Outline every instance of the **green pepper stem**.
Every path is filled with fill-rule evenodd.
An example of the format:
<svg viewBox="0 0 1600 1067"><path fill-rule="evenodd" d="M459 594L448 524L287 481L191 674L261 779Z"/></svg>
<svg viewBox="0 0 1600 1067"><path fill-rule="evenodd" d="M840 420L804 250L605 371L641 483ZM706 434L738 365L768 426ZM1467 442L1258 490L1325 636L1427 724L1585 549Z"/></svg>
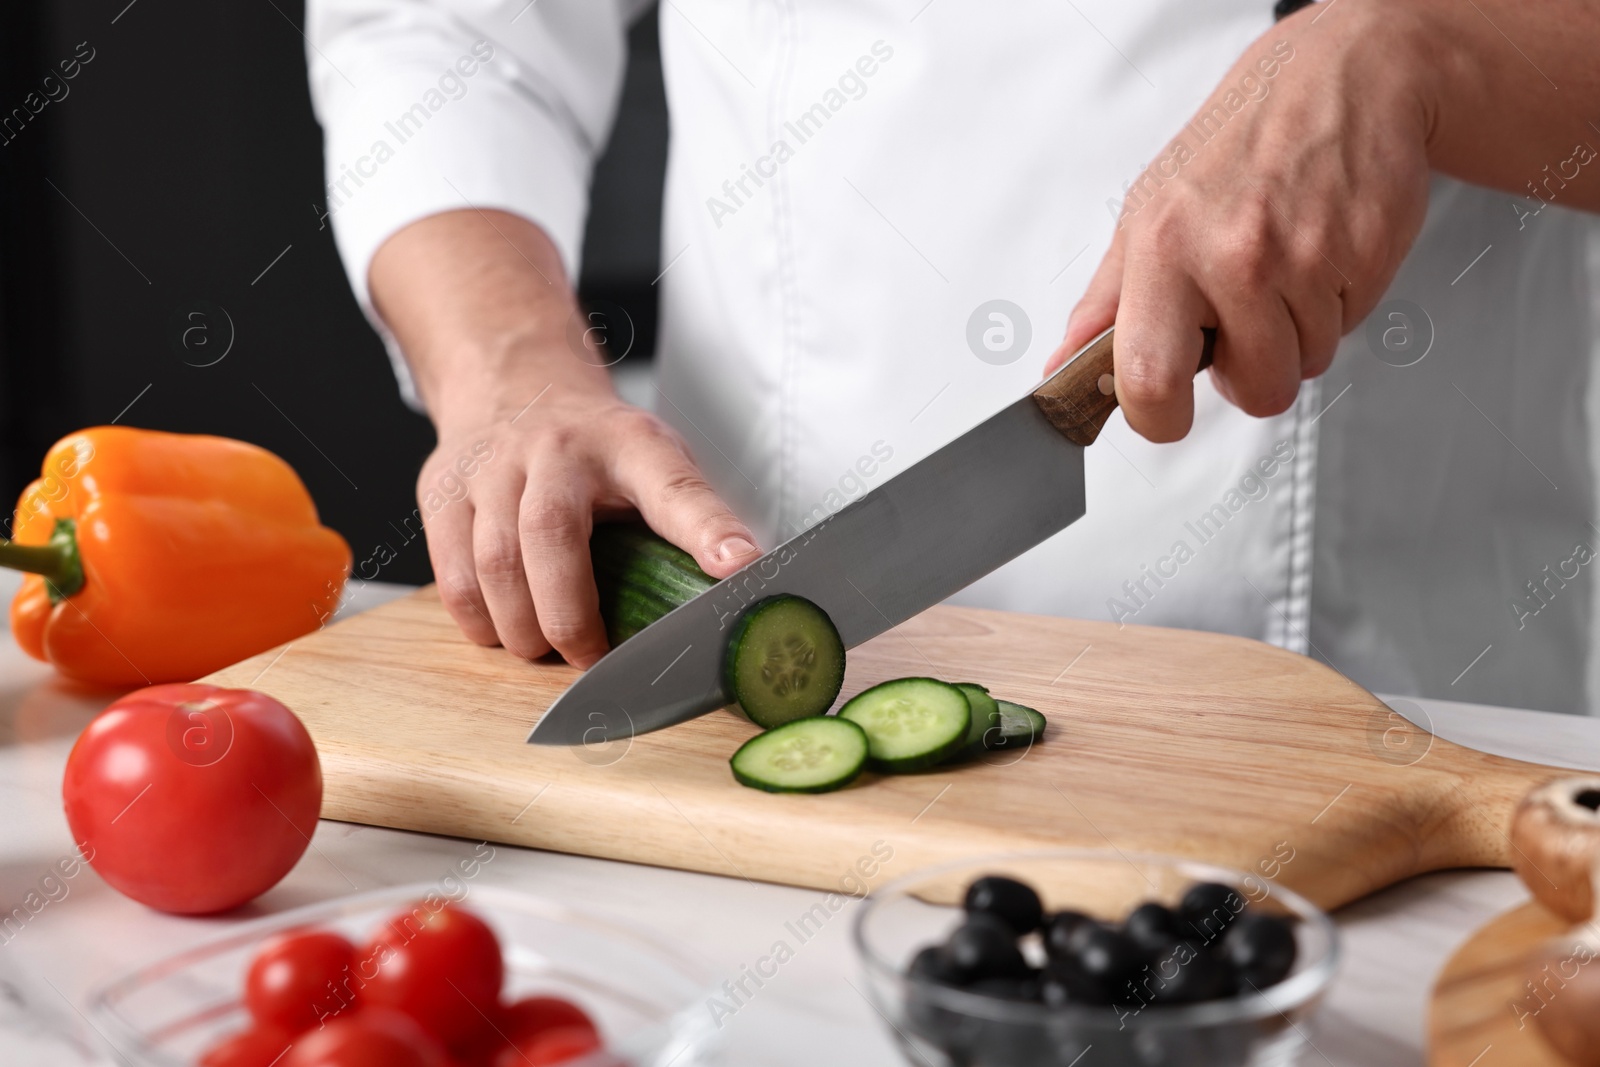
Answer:
<svg viewBox="0 0 1600 1067"><path fill-rule="evenodd" d="M75 532L75 521L68 518L57 519L50 541L43 545L23 545L0 537L0 567L38 574L45 578L52 603L56 602L77 592L83 586L84 578Z"/></svg>
<svg viewBox="0 0 1600 1067"><path fill-rule="evenodd" d="M35 573L53 579L63 575L67 553L60 547L54 544L38 545L23 545L0 538L0 567Z"/></svg>

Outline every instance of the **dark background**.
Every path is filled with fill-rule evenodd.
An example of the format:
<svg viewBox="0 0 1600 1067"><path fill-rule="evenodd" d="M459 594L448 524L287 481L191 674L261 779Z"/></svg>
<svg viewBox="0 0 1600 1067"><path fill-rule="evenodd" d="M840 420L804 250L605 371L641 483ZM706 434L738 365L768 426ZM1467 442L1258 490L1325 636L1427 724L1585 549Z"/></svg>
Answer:
<svg viewBox="0 0 1600 1067"><path fill-rule="evenodd" d="M301 473L327 522L347 537L358 561L384 541L398 551L379 578L422 583L430 578L425 548L400 534L412 511L415 474L434 441L430 425L400 401L383 348L351 296L328 229L318 220L323 206L322 145L304 77L303 0L119 0L69 5L38 0L8 0L0 9L0 119L11 117L0 143L0 511L7 511L54 441L74 429L111 422L166 430L223 434L257 443L283 456ZM608 151L597 166L579 295L622 306L639 332L630 359L653 348L661 198L667 131L653 8L633 27L623 102ZM31 115L23 100L65 61L92 51L63 97Z"/></svg>

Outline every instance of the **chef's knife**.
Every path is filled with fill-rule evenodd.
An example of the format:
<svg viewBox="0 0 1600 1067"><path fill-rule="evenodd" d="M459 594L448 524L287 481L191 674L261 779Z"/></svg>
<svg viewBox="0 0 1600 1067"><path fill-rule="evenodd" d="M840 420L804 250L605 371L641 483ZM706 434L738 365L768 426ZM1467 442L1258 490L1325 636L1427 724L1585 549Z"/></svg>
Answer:
<svg viewBox="0 0 1600 1067"><path fill-rule="evenodd" d="M854 647L941 601L1071 524L1085 512L1083 448L1092 443L1114 408L1113 331L1108 328L1038 388L874 490L653 623L608 653L565 691L537 723L527 741L552 745L596 744L677 724L730 703L723 679L723 653L730 629L745 606L782 592L803 597L820 606L833 621L846 648ZM1207 329L1199 370L1209 365L1216 332Z"/></svg>

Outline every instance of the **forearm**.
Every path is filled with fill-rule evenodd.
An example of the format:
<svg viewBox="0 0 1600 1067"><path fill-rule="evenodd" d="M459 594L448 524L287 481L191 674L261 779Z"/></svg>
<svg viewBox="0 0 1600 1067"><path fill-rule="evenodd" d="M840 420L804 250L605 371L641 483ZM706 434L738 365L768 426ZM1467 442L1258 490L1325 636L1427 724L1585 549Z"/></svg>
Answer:
<svg viewBox="0 0 1600 1067"><path fill-rule="evenodd" d="M1434 169L1472 183L1591 211L1600 209L1600 5L1587 0L1404 0L1382 4L1377 21L1398 20L1398 32L1410 35L1412 62L1417 63L1428 119L1427 155Z"/></svg>
<svg viewBox="0 0 1600 1067"><path fill-rule="evenodd" d="M585 361L567 347L567 326L577 304L555 246L540 227L519 216L497 211L461 210L429 216L398 231L381 246L372 261L368 279L375 307L396 337L413 372L420 395L438 426L515 414L542 389L610 393L609 377L596 360Z"/></svg>

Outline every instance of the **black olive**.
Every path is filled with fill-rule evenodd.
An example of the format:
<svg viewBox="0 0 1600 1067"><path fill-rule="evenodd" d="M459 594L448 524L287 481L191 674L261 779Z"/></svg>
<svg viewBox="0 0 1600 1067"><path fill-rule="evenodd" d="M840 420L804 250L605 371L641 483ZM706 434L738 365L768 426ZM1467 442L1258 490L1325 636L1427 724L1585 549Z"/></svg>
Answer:
<svg viewBox="0 0 1600 1067"><path fill-rule="evenodd" d="M1040 997L1040 981L1036 978L1031 976L1026 978L1006 977L996 977L981 979L966 987L968 991L1000 999L1023 1002L1037 1002Z"/></svg>
<svg viewBox="0 0 1600 1067"><path fill-rule="evenodd" d="M1040 1000L1048 1007L1059 1007L1070 1004L1103 1004L1108 1002L1105 992L1098 981L1087 975L1080 964L1070 956L1050 961L1042 974L1040 981Z"/></svg>
<svg viewBox="0 0 1600 1067"><path fill-rule="evenodd" d="M1046 921L1043 936L1044 945L1049 956L1053 958L1066 957L1072 953L1069 945L1072 934L1081 926L1095 921L1088 916L1076 911L1063 911L1054 914Z"/></svg>
<svg viewBox="0 0 1600 1067"><path fill-rule="evenodd" d="M1050 961L1040 975L1040 1000L1047 1005L1080 1004L1107 1005L1113 1002L1113 993L1103 973L1091 972L1079 958L1074 956Z"/></svg>
<svg viewBox="0 0 1600 1067"><path fill-rule="evenodd" d="M1123 932L1137 944L1153 955L1168 948L1181 937L1177 916L1168 908L1158 902L1148 902L1141 905L1128 915L1123 923Z"/></svg>
<svg viewBox="0 0 1600 1067"><path fill-rule="evenodd" d="M1099 1003L1123 1002L1130 999L1130 990L1148 962L1148 953L1120 930L1099 922L1090 922L1079 925L1068 938L1068 954L1058 960L1060 977L1068 992L1078 998Z"/></svg>
<svg viewBox="0 0 1600 1067"><path fill-rule="evenodd" d="M1020 936L1038 929L1043 919L1043 909L1037 893L1030 887L1020 881L1000 876L987 876L975 880L967 890L964 905L968 915L983 914L992 915L1004 921Z"/></svg>
<svg viewBox="0 0 1600 1067"><path fill-rule="evenodd" d="M1222 944L1222 955L1235 969L1244 988L1262 990L1283 980L1293 967L1297 950L1294 930L1289 921L1279 916L1247 910L1229 930Z"/></svg>
<svg viewBox="0 0 1600 1067"><path fill-rule="evenodd" d="M956 984L955 975L946 963L940 946L930 945L920 950L913 958L908 967L908 976L913 979L919 979L938 984Z"/></svg>
<svg viewBox="0 0 1600 1067"><path fill-rule="evenodd" d="M1150 984L1154 1002L1160 1004L1184 1004L1224 998L1235 994L1238 986L1236 973L1227 961L1192 942L1178 942L1172 949L1151 964L1152 980Z"/></svg>
<svg viewBox="0 0 1600 1067"><path fill-rule="evenodd" d="M964 984L987 978L1027 978L1031 972L1018 946L1015 934L1005 922L985 914L971 916L951 934L940 950L942 964L953 981Z"/></svg>
<svg viewBox="0 0 1600 1067"><path fill-rule="evenodd" d="M1209 946L1219 940L1245 906L1245 900L1234 887L1216 883L1200 883L1188 888L1177 909L1180 929L1184 937Z"/></svg>

